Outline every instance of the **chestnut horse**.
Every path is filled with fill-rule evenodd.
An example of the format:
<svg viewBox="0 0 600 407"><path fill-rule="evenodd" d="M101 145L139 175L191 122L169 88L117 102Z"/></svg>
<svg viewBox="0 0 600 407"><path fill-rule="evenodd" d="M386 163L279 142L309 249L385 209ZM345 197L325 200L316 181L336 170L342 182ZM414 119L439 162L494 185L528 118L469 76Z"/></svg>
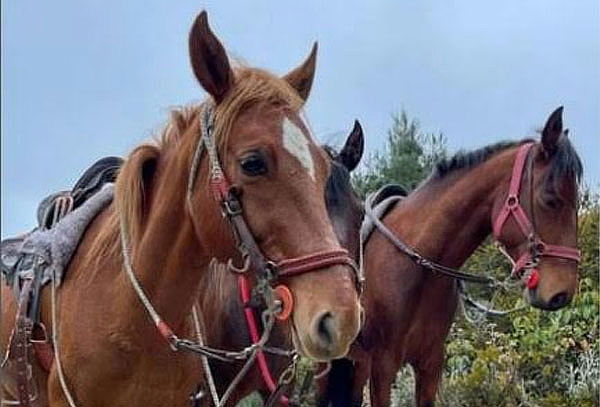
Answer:
<svg viewBox="0 0 600 407"><path fill-rule="evenodd" d="M394 207L383 219L384 224L397 236L426 258L453 268L459 268L492 231L513 261L528 257L531 250L539 250L543 241L547 252L540 252L534 269L529 271L537 274L535 284L528 280L523 294L531 306L545 310L555 310L568 305L575 293L578 281L577 262L563 253L577 253L577 204L578 183L582 173L581 162L567 137L567 131L562 129L562 107L551 114L542 132L541 143L530 140L498 143L469 153L459 153L450 159L439 163L430 178ZM371 403L375 407L390 406L390 389L400 367L407 363L413 368L416 380L416 405L422 407L434 405L444 361L444 344L455 314L458 296L456 280L421 267L400 251L376 229L366 244L364 255L366 283L363 303L366 315L365 325L351 353L354 363L344 360L333 364L328 399L338 399L351 387L353 404L360 405L363 387L369 379ZM524 236L521 216L503 216L507 204L514 206L518 201L532 227L530 236ZM523 161L522 179L514 178L513 169L518 154ZM509 193L509 184L513 178L517 180ZM549 252L556 249L564 255Z"/></svg>
<svg viewBox="0 0 600 407"><path fill-rule="evenodd" d="M205 11L195 19L189 38L191 64L197 79L212 100L174 115L158 145L141 145L130 154L117 177L113 203L98 215L87 230L67 270L59 292L56 322L60 339L54 350L61 350L48 375L35 363L40 405L185 406L202 377L198 355L172 350L164 339L166 322L179 337L192 339L194 331L189 317L210 259L242 261L233 238L231 222L221 216L224 201L212 195L222 192L239 197L244 221L265 258L277 263L322 253L335 253L339 261L325 265L311 264L313 272L283 279L296 300L290 320L294 347L310 358L325 361L345 355L359 330L360 307L352 269L339 254L342 250L327 212L324 195L332 164L325 150L315 144L300 112L309 92L314 72L314 53L300 66L281 79L260 69L244 68L232 69L224 48L209 28ZM7 285L2 284L2 349L6 349L8 338L14 322L15 304ZM50 294L46 288L42 298L42 321L50 327ZM163 320L154 326L148 314L150 308L140 290ZM206 127L206 106L214 106L212 126ZM203 141L208 154L197 155L199 142ZM209 148L207 133L214 135L214 149ZM4 382L5 391L14 396L16 390ZM126 248L120 238L131 246L131 264ZM226 178L236 189L222 188ZM220 160L222 173L217 174L215 167ZM63 376L59 372L57 360L61 361ZM141 290L133 288L137 279Z"/></svg>
<svg viewBox="0 0 600 407"><path fill-rule="evenodd" d="M350 180L350 172L356 168L362 156L364 148L364 137L360 124L356 121L353 129L339 153L332 148L325 147L332 158L331 169L325 192L326 206L337 236L341 244L354 258L358 258L359 232L363 217L362 202L353 189ZM240 294L236 277L230 273L224 273L214 270L203 277L210 281L202 285L207 288L200 294L199 305L203 317L202 329L207 344L213 347L225 349L243 349L251 343L244 314L245 310ZM264 399L271 394L283 370L289 363L288 356L266 355L269 378L265 380L257 362L247 373L228 399L227 405L236 405L239 400L255 391L259 391ZM243 362L235 363L209 360L209 364L214 377L217 392L221 398L242 367ZM291 342L289 327L284 326L288 323L283 321L272 331L268 345L283 348L289 347ZM210 396L209 384L205 383L203 390L206 398ZM273 380L269 386L267 380Z"/></svg>

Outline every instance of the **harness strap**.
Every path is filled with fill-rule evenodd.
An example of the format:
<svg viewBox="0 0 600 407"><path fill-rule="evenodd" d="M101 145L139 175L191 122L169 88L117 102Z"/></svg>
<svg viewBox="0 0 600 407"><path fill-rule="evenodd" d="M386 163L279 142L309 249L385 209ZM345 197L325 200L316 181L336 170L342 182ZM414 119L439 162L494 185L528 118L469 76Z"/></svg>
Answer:
<svg viewBox="0 0 600 407"><path fill-rule="evenodd" d="M513 168L507 197L504 206L497 216L493 226L493 235L498 240L503 227L511 214L513 214L522 232L527 236L532 232L533 226L529 220L525 212L520 204L520 191L525 165L529 152L535 143L531 142L522 145L519 149L516 156Z"/></svg>

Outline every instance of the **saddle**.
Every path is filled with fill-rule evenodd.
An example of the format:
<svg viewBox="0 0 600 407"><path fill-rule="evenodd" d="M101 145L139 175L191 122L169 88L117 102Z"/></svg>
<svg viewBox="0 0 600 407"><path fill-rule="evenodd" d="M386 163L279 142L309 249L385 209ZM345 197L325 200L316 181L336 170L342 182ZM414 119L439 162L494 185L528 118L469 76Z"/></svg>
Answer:
<svg viewBox="0 0 600 407"><path fill-rule="evenodd" d="M70 191L61 191L50 195L42 200L38 207L37 214L38 225L40 228L49 229L67 213L79 207L93 195L106 183L114 181L119 170L123 162L123 158L110 156L102 158L89 167L78 180ZM65 207L64 200L72 203Z"/></svg>
<svg viewBox="0 0 600 407"><path fill-rule="evenodd" d="M374 215L380 220L390 212L398 202L405 198L408 194L407 190L402 186L398 184L386 184L375 192L368 195L365 201L365 206L367 210L371 210ZM371 217L365 215L360 231L361 244L364 244L369 238L375 227L374 223Z"/></svg>
<svg viewBox="0 0 600 407"><path fill-rule="evenodd" d="M33 352L37 357L41 366L48 371L52 366L54 354L52 345L48 340L45 327L40 320L40 296L42 287L65 269L80 239L89 223L112 199L112 185L105 185L114 181L123 162L120 157L105 157L96 162L84 172L71 190L54 193L43 199L37 210L38 226L30 232L20 236L2 241L0 245L0 269L5 280L13 288L17 302L17 314L14 327L9 341L7 357L2 363L2 379L7 381L14 373L19 402L21 406L32 406L37 404L35 385L31 372L32 367L30 362Z"/></svg>

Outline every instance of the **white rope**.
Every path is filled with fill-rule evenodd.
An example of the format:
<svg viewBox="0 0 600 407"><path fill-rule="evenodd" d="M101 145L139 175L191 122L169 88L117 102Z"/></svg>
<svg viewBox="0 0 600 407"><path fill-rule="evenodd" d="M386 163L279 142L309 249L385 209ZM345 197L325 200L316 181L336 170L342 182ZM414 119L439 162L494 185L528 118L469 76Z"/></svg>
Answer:
<svg viewBox="0 0 600 407"><path fill-rule="evenodd" d="M66 383L65 377L60 357L58 337L58 325L56 307L57 309L57 297L56 290L57 286L56 281L56 272L53 270L52 277L51 304L52 332L52 340L54 348L56 367L59 380L63 393L70 407L76 407L76 405Z"/></svg>
<svg viewBox="0 0 600 407"><path fill-rule="evenodd" d="M120 218L120 234L124 267L126 274L131 282L136 293L149 314L153 322L157 325L163 320L151 303L138 280L136 277L131 264L131 260L130 251L127 240L127 232L125 223L122 215Z"/></svg>
<svg viewBox="0 0 600 407"><path fill-rule="evenodd" d="M358 278L363 281L359 282L364 285L363 286L363 293L364 291L364 286L366 282L366 280L364 268L364 251L366 243L366 241L363 241L361 232L362 226L359 230L359 266L358 264L359 270L359 274Z"/></svg>
<svg viewBox="0 0 600 407"><path fill-rule="evenodd" d="M201 360L206 376L213 404L216 407L220 405L219 395L218 394L208 358L205 354L200 354ZM192 308L192 315L198 341L201 346L205 345L196 304Z"/></svg>

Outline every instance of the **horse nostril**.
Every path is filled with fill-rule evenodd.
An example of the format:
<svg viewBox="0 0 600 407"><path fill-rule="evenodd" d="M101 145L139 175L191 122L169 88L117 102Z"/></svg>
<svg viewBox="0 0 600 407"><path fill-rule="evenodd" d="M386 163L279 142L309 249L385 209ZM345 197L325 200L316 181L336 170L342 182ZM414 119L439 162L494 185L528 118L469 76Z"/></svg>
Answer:
<svg viewBox="0 0 600 407"><path fill-rule="evenodd" d="M319 319L317 326L317 331L318 337L322 343L326 346L330 346L334 344L335 332L335 322L333 316L330 312L325 312Z"/></svg>
<svg viewBox="0 0 600 407"><path fill-rule="evenodd" d="M569 301L569 299L567 293L563 292L562 292L553 296L548 303L548 308L552 310L555 310L564 307Z"/></svg>

